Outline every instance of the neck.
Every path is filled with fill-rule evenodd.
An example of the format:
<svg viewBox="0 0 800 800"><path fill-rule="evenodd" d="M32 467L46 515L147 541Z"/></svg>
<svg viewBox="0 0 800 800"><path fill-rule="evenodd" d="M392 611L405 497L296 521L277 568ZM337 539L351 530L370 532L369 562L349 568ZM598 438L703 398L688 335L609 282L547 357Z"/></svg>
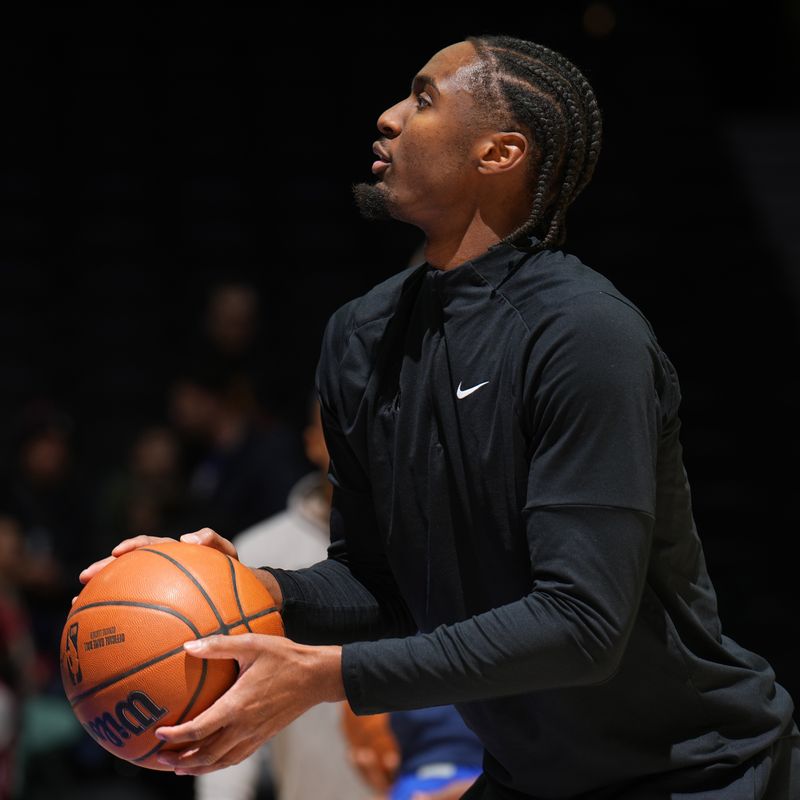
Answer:
<svg viewBox="0 0 800 800"><path fill-rule="evenodd" d="M466 224L453 224L448 228L441 224L425 229L426 241L424 252L426 261L432 265L444 270L452 269L484 253L491 247L520 226L527 217L520 217L518 213L512 220L507 214L503 220L486 220L478 210Z"/></svg>

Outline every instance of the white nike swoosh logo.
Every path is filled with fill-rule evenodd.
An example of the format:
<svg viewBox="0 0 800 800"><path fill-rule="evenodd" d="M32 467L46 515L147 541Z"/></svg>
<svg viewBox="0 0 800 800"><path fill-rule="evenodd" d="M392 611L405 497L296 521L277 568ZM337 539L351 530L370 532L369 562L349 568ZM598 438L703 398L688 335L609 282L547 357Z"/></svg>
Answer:
<svg viewBox="0 0 800 800"><path fill-rule="evenodd" d="M489 381L486 381L464 390L461 389L461 381L459 384L457 391L457 397L461 399L471 394L483 386L489 383Z"/></svg>

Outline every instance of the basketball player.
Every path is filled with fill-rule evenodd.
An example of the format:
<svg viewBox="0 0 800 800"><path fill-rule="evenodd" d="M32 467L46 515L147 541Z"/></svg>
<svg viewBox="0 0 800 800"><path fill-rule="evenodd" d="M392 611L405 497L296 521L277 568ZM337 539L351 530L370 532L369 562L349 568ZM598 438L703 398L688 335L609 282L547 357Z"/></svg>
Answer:
<svg viewBox="0 0 800 800"><path fill-rule="evenodd" d="M358 714L454 703L485 746L484 772L464 797L656 800L663 798L800 798L800 740L792 700L766 661L723 634L695 523L680 441L678 376L645 317L610 281L563 250L565 214L592 176L601 143L601 118L592 88L573 63L539 45L506 36L469 37L436 53L413 79L409 94L379 116L373 182L354 186L358 208L369 218L391 218L419 226L426 236L425 263L404 270L336 310L325 329L317 375L333 490L329 558L303 571L255 570L282 606L288 639L250 635L212 637L185 647L196 656L237 658L242 671L234 687L195 720L157 731L165 741L185 748L161 757L179 773L199 774L240 760L313 703L346 699ZM189 537L233 554L231 543L206 528ZM116 547L112 557L151 541L139 536ZM88 581L104 560L81 575Z"/></svg>

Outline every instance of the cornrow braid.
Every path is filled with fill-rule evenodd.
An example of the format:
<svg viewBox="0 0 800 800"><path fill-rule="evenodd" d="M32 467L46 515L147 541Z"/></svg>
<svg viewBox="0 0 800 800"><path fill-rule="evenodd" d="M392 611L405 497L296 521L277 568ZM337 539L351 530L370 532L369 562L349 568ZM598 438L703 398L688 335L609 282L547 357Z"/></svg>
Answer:
<svg viewBox="0 0 800 800"><path fill-rule="evenodd" d="M531 205L528 220L502 239L521 249L534 252L564 243L566 236L565 218L568 208L591 179L600 151L602 132L601 114L592 88L577 67L560 54L536 43L504 35L485 34L465 37L476 49L480 64L471 77L471 87L481 119L511 131L521 126L532 138L533 149L529 170L529 198ZM532 234L540 240L531 246L524 242Z"/></svg>

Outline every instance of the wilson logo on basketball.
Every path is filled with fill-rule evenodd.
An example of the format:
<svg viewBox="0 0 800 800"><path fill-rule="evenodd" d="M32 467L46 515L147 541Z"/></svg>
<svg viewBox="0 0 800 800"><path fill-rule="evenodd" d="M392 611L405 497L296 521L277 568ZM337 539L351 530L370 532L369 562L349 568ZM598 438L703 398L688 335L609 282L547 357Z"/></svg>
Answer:
<svg viewBox="0 0 800 800"><path fill-rule="evenodd" d="M139 736L147 730L168 713L168 709L159 706L148 695L141 691L132 691L125 700L118 702L112 712L106 711L84 726L93 737L101 742L105 742L120 748L132 735Z"/></svg>
<svg viewBox="0 0 800 800"><path fill-rule="evenodd" d="M68 671L73 687L82 682L83 677L79 659L78 646L78 629L79 623L76 622L71 624L66 639L64 656Z"/></svg>

